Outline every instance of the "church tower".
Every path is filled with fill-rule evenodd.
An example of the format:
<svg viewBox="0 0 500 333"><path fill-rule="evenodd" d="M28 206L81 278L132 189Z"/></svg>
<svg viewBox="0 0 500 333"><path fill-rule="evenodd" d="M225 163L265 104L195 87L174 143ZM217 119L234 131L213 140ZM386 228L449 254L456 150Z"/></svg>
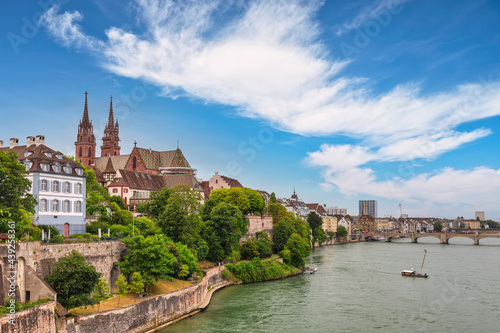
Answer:
<svg viewBox="0 0 500 333"><path fill-rule="evenodd" d="M120 155L120 147L118 144L120 140L118 135L119 129L118 121L114 122L113 108L112 97L111 98L109 116L108 123L107 123L104 131L104 135L102 138L103 144L101 147L101 157L110 156L116 156Z"/></svg>
<svg viewBox="0 0 500 333"><path fill-rule="evenodd" d="M83 165L88 166L95 164L95 154L96 142L95 137L93 133L93 127L92 123L89 119L87 99L87 92L85 92L85 101L83 117L79 124L78 129L77 140L75 143L75 157L79 159Z"/></svg>

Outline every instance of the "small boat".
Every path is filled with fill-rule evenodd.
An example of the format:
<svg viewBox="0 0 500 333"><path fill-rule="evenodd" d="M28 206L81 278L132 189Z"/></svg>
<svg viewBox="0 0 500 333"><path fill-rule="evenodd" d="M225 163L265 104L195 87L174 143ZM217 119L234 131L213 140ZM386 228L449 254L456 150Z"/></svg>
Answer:
<svg viewBox="0 0 500 333"><path fill-rule="evenodd" d="M374 236L367 236L365 240L368 241L384 241L385 239L384 237L376 235L372 235Z"/></svg>
<svg viewBox="0 0 500 333"><path fill-rule="evenodd" d="M425 274L416 273L416 271L414 270L404 270L401 272L402 276L406 276L417 277L428 278L428 274L423 273Z"/></svg>
<svg viewBox="0 0 500 333"><path fill-rule="evenodd" d="M402 276L420 277L424 278L428 278L428 274L424 273L417 273L413 268L410 270L404 270L401 272ZM421 270L422 271L425 260L427 250L424 250L424 255L422 263Z"/></svg>
<svg viewBox="0 0 500 333"><path fill-rule="evenodd" d="M317 272L318 269L316 268L311 268L307 266L304 269L303 273L306 274L313 274L313 273Z"/></svg>

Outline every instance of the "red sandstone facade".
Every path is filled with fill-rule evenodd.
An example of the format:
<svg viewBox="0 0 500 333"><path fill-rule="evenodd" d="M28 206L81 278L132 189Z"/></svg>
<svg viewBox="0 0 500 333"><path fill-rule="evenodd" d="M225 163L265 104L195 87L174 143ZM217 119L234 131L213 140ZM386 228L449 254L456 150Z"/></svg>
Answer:
<svg viewBox="0 0 500 333"><path fill-rule="evenodd" d="M93 127L92 123L89 119L87 99L87 92L85 92L85 100L83 117L78 127L77 141L75 143L75 157L79 159L83 165L90 166L95 164L95 152L96 142L95 137L93 133Z"/></svg>

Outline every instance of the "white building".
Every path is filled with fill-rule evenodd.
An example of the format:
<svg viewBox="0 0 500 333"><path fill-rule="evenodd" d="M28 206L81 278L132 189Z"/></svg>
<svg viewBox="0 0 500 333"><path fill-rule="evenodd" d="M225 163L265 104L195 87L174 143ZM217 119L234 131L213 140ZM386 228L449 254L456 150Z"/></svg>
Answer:
<svg viewBox="0 0 500 333"><path fill-rule="evenodd" d="M10 147L3 147L3 142L0 142L0 150L6 152L11 149L17 153L19 161L24 164L29 172L27 177L32 183L31 193L38 201L35 211L34 223L38 225L51 225L58 229L61 234L67 237L72 234L86 232L85 216L86 212L85 200L86 196L86 177L80 164L67 158L63 154L44 145L44 137L39 134L36 138L31 136L27 137L27 145L18 146L19 140L15 138L10 139Z"/></svg>

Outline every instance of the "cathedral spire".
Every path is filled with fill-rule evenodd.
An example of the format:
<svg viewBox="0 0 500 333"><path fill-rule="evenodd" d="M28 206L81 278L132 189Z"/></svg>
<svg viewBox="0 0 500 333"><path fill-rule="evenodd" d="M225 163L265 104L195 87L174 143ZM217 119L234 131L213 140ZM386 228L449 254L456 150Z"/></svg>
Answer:
<svg viewBox="0 0 500 333"><path fill-rule="evenodd" d="M114 123L113 106L112 96L111 95L110 106L109 114L108 125L110 127L114 127L115 124Z"/></svg>
<svg viewBox="0 0 500 333"><path fill-rule="evenodd" d="M86 90L85 93L85 97L84 112L82 120L83 125L84 124L88 124L90 123L89 118L88 110L87 95L88 94Z"/></svg>

